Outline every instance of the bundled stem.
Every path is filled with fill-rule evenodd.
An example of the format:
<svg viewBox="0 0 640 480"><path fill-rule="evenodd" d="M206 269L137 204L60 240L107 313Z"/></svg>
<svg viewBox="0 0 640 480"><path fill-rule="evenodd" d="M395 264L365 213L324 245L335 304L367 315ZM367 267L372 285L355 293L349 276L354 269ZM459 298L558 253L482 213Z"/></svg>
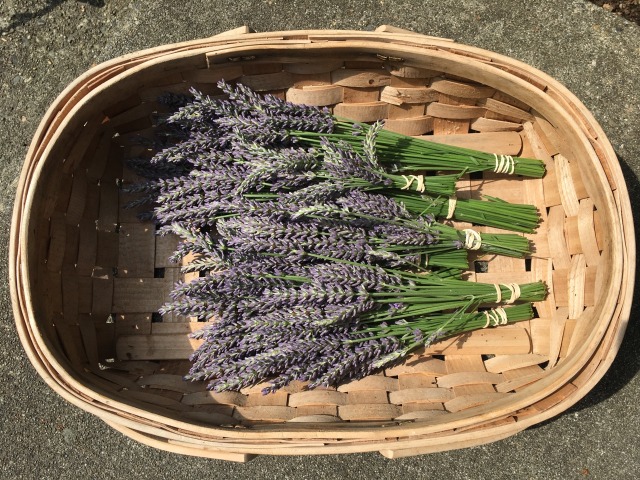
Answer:
<svg viewBox="0 0 640 480"><path fill-rule="evenodd" d="M376 147L377 152L381 162L387 164L396 166L398 170L405 171L428 170L432 171L465 170L470 172L487 171L538 178L542 177L545 172L544 164L540 160L521 157L514 157L487 153L461 147L447 145L407 136L386 130L382 130L379 135ZM359 152L361 148L353 134L354 122L339 120L334 123L334 128L331 133L320 134L312 131L292 131L288 133L302 144L309 146L317 146L323 137L335 142L346 142L352 145ZM359 123L357 127L366 132L371 126Z"/></svg>

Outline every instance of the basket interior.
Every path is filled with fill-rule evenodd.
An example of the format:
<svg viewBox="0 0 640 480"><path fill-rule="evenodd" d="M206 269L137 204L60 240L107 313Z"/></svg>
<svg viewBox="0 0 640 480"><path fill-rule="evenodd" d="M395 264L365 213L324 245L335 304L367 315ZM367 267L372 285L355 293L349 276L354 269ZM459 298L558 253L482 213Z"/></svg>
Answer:
<svg viewBox="0 0 640 480"><path fill-rule="evenodd" d="M588 174L568 146L563 133L527 104L497 89L474 82L471 69L467 79L423 66L409 66L391 58L341 50L340 56L304 58L282 53L234 58L224 62L201 55L129 76L127 81L104 88L94 103L75 112L65 136L52 146L36 187L30 221L35 233L30 246L32 289L38 330L71 376L102 395L170 418L222 426L297 421L358 422L384 422L407 419L445 421L449 415L509 396L537 381L570 356L596 322L592 315L607 277L607 240L599 211L599 198L581 177ZM467 277L488 283L546 281L550 288L547 300L535 304L536 319L494 329L486 329L439 342L396 367L339 388L305 390L303 384L293 384L275 394L261 395L261 386L234 393L211 393L201 384L181 380L189 367L188 356L198 344L187 335L204 325L185 317L157 314L176 281L190 279L168 260L178 239L156 236L154 224L138 221L139 210L123 208L134 196L122 192L122 185L140 180L122 164L126 157L153 153L139 143L139 137L153 138L157 118L165 112L156 99L165 92L185 93L192 85L207 94L218 95L216 82L222 78L296 102L329 107L337 115L364 122L386 119L386 129L495 153L540 158L546 162L547 174L543 179L527 179L491 173L463 177L459 184L459 197L495 196L511 202L536 204L543 218L537 234L527 235L536 247L532 258L476 257ZM516 413L503 421L511 421L549 407L538 404Z"/></svg>

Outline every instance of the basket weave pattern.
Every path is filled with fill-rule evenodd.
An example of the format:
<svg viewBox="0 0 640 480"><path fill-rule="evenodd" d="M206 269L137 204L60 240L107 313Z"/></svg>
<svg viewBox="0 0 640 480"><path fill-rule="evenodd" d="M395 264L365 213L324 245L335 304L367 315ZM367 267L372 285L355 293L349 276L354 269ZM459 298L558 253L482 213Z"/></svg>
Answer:
<svg viewBox="0 0 640 480"><path fill-rule="evenodd" d="M229 36L144 52L98 67L65 93L33 142L17 204L29 206L14 218L21 244L15 248L14 302L18 318L23 318L22 339L39 371L72 401L97 414L118 429L146 443L185 453L243 460L251 453L321 453L378 450L391 457L472 445L507 436L566 408L586 393L611 360L628 314L631 273L623 238L631 236L625 186L609 145L588 113L547 78L515 62L451 42L391 31L374 34L351 32L301 32ZM187 359L198 343L187 335L203 325L190 318L156 314L177 280L190 280L168 258L177 244L176 237L157 237L153 224L137 220L139 210L123 208L134 196L122 192L121 186L141 180L122 164L125 157L151 155L138 139L153 138L158 115L165 113L157 98L166 91L184 93L192 86L210 95L220 94L215 83L221 79L244 84L259 92L272 93L288 101L328 107L337 115L364 122L384 119L389 130L495 153L543 159L548 172L543 179L524 179L489 172L460 179L459 197L495 196L511 202L536 204L543 219L537 233L528 236L536 249L530 258L477 257L467 278L490 283L546 281L550 290L546 300L535 304L536 319L498 328L481 330L436 343L395 368L337 388L306 390L299 382L264 397L259 386L238 392L210 393L203 384L182 381L190 365ZM497 230L473 226L481 232Z"/></svg>

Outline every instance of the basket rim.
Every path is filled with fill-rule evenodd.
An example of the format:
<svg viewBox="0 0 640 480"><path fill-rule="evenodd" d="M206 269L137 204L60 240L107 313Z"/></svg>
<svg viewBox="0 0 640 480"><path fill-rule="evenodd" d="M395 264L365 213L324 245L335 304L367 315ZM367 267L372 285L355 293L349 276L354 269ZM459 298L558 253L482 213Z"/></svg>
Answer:
<svg viewBox="0 0 640 480"><path fill-rule="evenodd" d="M35 177L37 172L30 169L32 165L28 160L34 160L37 152L42 147L41 140L46 137L47 130L55 119L56 106L62 106L64 101L73 97L74 90L78 90L95 75L107 68L111 68L123 62L131 61L139 64L131 69L126 69L114 76L83 97L84 101L101 89L105 89L116 82L121 74L132 74L137 69L145 69L152 65L170 61L173 58L180 58L187 53L191 55L204 51L211 52L213 47L209 45L200 46L209 39L199 40L200 41L180 43L134 53L101 64L77 79L63 92L50 108L42 121L30 148L18 189L12 225L10 256L10 279L14 312L21 340L32 362L41 375L56 391L62 390L66 392L65 398L73 397L80 408L85 408L86 399L82 399L83 388L74 388L82 385L66 384L63 379L54 374L59 374L57 362L49 362L52 353L46 349L46 339L40 336L36 325L30 321L33 317L32 305L28 289L22 291L21 287L28 285L29 277L26 267L28 263L28 252L23 251L24 245L20 245L19 238L26 238L28 226L23 217L24 207L30 206L33 200L33 190L28 189L29 174ZM420 45L454 45L456 49L476 54L484 54L500 60L508 60L513 66L521 62L473 47L469 47L447 41L423 40L419 34L387 34L375 33L375 39L372 32L333 32L337 35L342 34L365 38L373 43L381 36L385 41L377 49L392 45L395 38L399 36L414 43L420 38ZM616 334L612 336L612 347L607 350L607 354L599 366L599 371L604 373L615 356L623 335L630 308L630 300L633 289L629 288L632 283L621 283L627 290L621 289L622 301L619 305L618 312L611 315L611 319L616 319L618 328ZM598 140L602 141L608 158L615 159L615 153L595 119L576 98L556 81L535 69L535 73L562 93L570 104L576 105L587 121L589 125L598 135ZM627 243L625 252L621 254L625 260L629 252L635 251L635 238L628 234L633 232L630 208L628 208L628 195L624 181L616 185L622 202L616 205L622 210L621 227L625 225ZM290 35L324 35L327 31L300 31L244 35L240 37L229 48L236 51L243 46L249 49L256 47L243 45L247 39ZM186 429L210 434L215 431L226 437L236 436L226 429L219 427L207 427L197 428L191 423L171 420L170 424L175 428ZM620 269L620 276L627 274L633 283L635 264L627 261ZM420 422L422 427L411 428L413 433L429 433L437 429L428 428L428 422ZM503 411L513 411L505 406L514 402L511 397L508 401L495 401L492 405L504 403ZM461 418L462 426L467 425L464 420L474 416L467 411ZM46 148L35 166L43 164L46 157ZM385 436L400 433L399 429L385 430ZM585 343L580 352L595 351L597 346L589 349ZM336 433L342 436L346 433L343 428L336 432L322 432L330 435ZM108 401L110 408L121 407L115 400ZM603 335L610 326L607 321L601 328ZM166 417L153 418L149 417L144 420L156 422ZM620 171L619 165L615 162L610 167ZM575 122L578 131L584 135L580 124ZM229 45L231 38L227 37L222 45ZM122 410L137 415L130 407ZM104 413L105 411L92 405L92 409ZM61 124L56 127L60 129L66 119L61 119ZM76 111L80 102L69 111ZM273 431L264 436L273 438ZM588 359L578 367L581 368L588 363ZM286 431L287 424L281 424L282 429ZM480 65L482 62L470 59ZM495 411L492 416L500 416ZM424 47L417 46L412 48L419 49ZM448 427L452 426L451 422L447 422ZM590 388L582 393L587 394ZM22 195L26 192L26 200ZM428 54L434 54L430 49ZM94 411L95 415L102 416ZM533 67L526 66L529 70ZM171 50L172 46L176 51Z"/></svg>

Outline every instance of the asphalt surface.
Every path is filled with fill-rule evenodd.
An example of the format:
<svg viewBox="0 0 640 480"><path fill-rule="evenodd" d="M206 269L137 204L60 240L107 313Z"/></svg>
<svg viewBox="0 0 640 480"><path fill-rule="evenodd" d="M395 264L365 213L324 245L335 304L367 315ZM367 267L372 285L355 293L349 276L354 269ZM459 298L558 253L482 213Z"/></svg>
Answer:
<svg viewBox="0 0 640 480"><path fill-rule="evenodd" d="M640 140L637 127L640 123L640 27L586 1L446 0L345 0L194 1L182 6L182 2L142 0L87 1L1 0L0 5L0 220L0 275L6 280L8 234L16 184L27 148L44 111L67 84L95 64L126 53L163 44L206 37L245 24L259 31L298 29L372 29L381 24L391 24L510 55L544 71L561 81L582 100L601 124L620 158L636 212L640 210ZM560 416L510 438L486 446L391 461L377 454L304 457L260 457L245 465L174 455L143 446L120 435L96 418L67 403L45 385L26 358L15 332L7 282L0 282L0 477L7 479L90 479L317 478L558 479L586 478L609 479L637 479L639 466L640 404L638 301L634 303L630 324L618 357L605 377L583 400Z"/></svg>

